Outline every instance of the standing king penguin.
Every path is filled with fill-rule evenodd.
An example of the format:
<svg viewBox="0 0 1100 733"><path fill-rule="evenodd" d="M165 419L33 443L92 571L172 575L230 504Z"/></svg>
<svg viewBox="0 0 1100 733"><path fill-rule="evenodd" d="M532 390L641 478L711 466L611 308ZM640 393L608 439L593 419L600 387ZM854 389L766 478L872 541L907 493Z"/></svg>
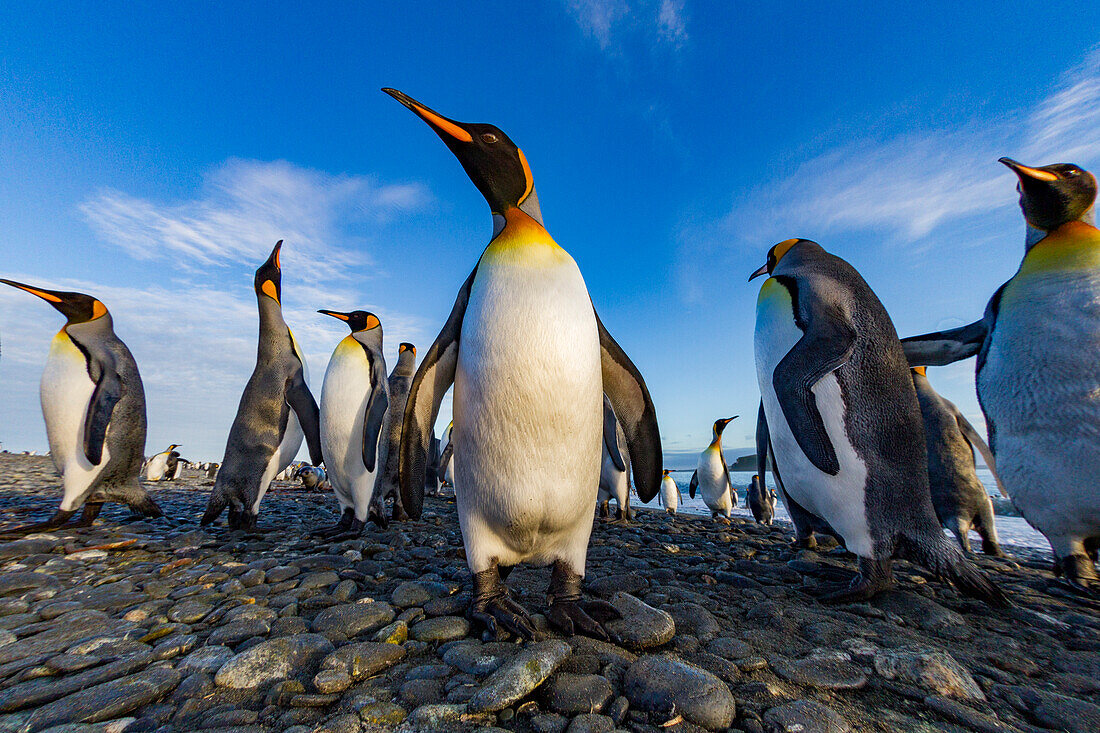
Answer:
<svg viewBox="0 0 1100 733"><path fill-rule="evenodd" d="M675 480L671 477L670 470L664 469L662 472L662 480L659 497L659 501L664 507L667 514L676 515L680 499L680 492Z"/></svg>
<svg viewBox="0 0 1100 733"><path fill-rule="evenodd" d="M971 552L969 533L972 527L981 535L984 555L1004 556L997 538L992 503L985 487L976 475L974 450L981 452L991 472L996 476L995 462L988 446L958 408L935 391L927 378L925 366L912 368L912 378L924 420L929 466L929 480L933 506L943 526L954 533L964 551Z"/></svg>
<svg viewBox="0 0 1100 733"><path fill-rule="evenodd" d="M775 491L767 487L761 473L757 473L752 476L750 485L747 490L746 495L747 502L756 522L768 526L772 524L775 515L776 497Z"/></svg>
<svg viewBox="0 0 1100 733"><path fill-rule="evenodd" d="M87 294L48 290L1 278L2 283L24 290L48 302L68 319L66 323L53 339L41 380L40 395L52 460L62 479L63 497L57 512L46 521L11 530L12 534L46 530L64 525L81 506L85 508L77 526L90 526L106 501L121 502L148 516L162 516L161 510L141 486L138 478L144 456L147 423L144 390L135 360L126 345L114 334L112 317L102 302Z"/></svg>
<svg viewBox="0 0 1100 733"><path fill-rule="evenodd" d="M291 463L306 437L312 464L319 465L322 460L318 425L319 410L307 384L308 372L305 360L294 336L283 319L281 305L280 239L276 244L269 257L256 271L254 281L259 313L259 335L256 367L245 387L227 442L225 454L201 524L209 525L229 506L229 526L234 529L251 529L255 527L259 506L273 479Z"/></svg>
<svg viewBox="0 0 1100 733"><path fill-rule="evenodd" d="M755 349L758 378L775 465L782 466L785 489L800 506L823 519L843 537L845 546L859 558L860 573L846 590L833 594L829 600L848 601L867 599L891 584L891 561L897 554L922 564L939 577L953 581L962 592L998 604L1008 603L1003 595L943 534L930 499L923 421L901 344L885 308L855 269L814 242L792 238L770 248L766 264L751 276L769 275L758 296Z"/></svg>
<svg viewBox="0 0 1100 733"><path fill-rule="evenodd" d="M697 489L701 492L703 500L711 511L713 517L722 517L728 522L736 502L735 495L722 450L721 440L725 427L738 416L716 420L712 427L712 440L708 447L701 452L698 461L698 466L691 478L689 486L689 496L694 499Z"/></svg>
<svg viewBox="0 0 1100 733"><path fill-rule="evenodd" d="M320 312L346 322L352 332L337 345L329 362L322 389L320 413L320 433L325 465L342 513L337 525L323 534L360 534L370 513L372 498L378 483L378 467L384 463L385 439L383 435L385 416L390 405L383 348L383 330L377 317L366 311L342 312L322 309Z"/></svg>
<svg viewBox="0 0 1100 733"><path fill-rule="evenodd" d="M1100 374L1100 232L1095 225L1096 177L1072 163L1031 168L1006 157L999 160L1017 174L1021 208L1027 225L1025 253L1017 273L994 293L981 320L956 329L909 338L902 342L911 365L942 365L977 355L976 386L1000 480L1025 519L1048 538L1055 558L1054 572L1081 590L1100 582L1094 565L1100 539Z"/></svg>
<svg viewBox="0 0 1100 733"><path fill-rule="evenodd" d="M615 498L617 505L616 519L626 521L632 519L633 515L629 505L630 489L629 477L630 465L625 436L606 394L603 398L604 422L603 435L604 444L602 453L600 481L597 496L597 502L600 517L608 517L610 498Z"/></svg>
<svg viewBox="0 0 1100 733"><path fill-rule="evenodd" d="M459 520L475 588L468 616L495 633L498 623L512 633L532 639L536 631L526 611L511 598L500 571L521 562L553 566L548 594L548 621L568 635L577 632L608 638L600 622L618 615L608 603L582 600L581 587L599 477L603 439L602 394L607 394L626 435L637 489L642 501L651 500L659 488L662 453L654 407L640 373L600 322L576 262L545 230L533 181L524 153L500 130L493 125L460 123L442 116L397 90L384 90L428 123L456 156L491 208L494 236L460 290L450 316L417 371L406 406L400 473L404 508L415 518L421 512L425 464L433 425L444 394L453 382L455 483Z"/></svg>
<svg viewBox="0 0 1100 733"><path fill-rule="evenodd" d="M372 504L371 512L380 518L379 525L384 525L384 502L392 496L393 502L391 515L394 520L403 521L409 517L402 506L399 487L399 473L400 447L405 406L415 373L416 348L412 343L402 342L399 346L398 361L388 379L389 408L386 414L383 435L386 443L385 460L382 470L377 479Z"/></svg>

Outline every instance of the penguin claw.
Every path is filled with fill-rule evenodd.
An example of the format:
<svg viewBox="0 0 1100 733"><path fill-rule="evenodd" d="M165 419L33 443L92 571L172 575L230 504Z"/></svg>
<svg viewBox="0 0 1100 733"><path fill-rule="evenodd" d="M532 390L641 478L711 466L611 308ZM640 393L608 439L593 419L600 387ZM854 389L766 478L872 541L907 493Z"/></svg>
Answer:
<svg viewBox="0 0 1100 733"><path fill-rule="evenodd" d="M494 637L497 642L501 640L501 627L506 631L529 641L534 640L537 635L537 630L525 609L506 595L502 595L496 597L475 601L471 606L467 614L469 620L482 624Z"/></svg>
<svg viewBox="0 0 1100 733"><path fill-rule="evenodd" d="M568 601L562 600L551 604L547 616L549 623L567 636L572 636L577 632L606 641L610 641L610 636L601 623L622 617L620 613L609 603L602 601Z"/></svg>

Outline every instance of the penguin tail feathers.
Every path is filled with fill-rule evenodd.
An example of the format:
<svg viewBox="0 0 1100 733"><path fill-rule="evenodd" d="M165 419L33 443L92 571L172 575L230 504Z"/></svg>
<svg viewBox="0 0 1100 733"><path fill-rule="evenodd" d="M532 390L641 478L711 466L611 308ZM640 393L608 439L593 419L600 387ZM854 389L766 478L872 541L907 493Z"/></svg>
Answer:
<svg viewBox="0 0 1100 733"><path fill-rule="evenodd" d="M935 535L930 539L924 537L917 539L904 536L900 539L898 549L901 556L925 567L942 580L949 581L963 594L983 601L991 606L1004 608L1012 605L1008 598L985 574L966 559L959 549L944 536L937 526Z"/></svg>

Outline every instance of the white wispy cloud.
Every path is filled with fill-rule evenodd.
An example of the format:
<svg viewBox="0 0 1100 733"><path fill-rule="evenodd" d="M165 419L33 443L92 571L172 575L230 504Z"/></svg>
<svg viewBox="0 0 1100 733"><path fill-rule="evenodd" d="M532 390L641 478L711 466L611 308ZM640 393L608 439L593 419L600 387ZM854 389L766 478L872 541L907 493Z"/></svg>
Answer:
<svg viewBox="0 0 1100 733"><path fill-rule="evenodd" d="M683 0L584 0L565 0L566 9L584 33L596 41L603 50L617 52L624 37L640 35L654 39L675 49L681 46L689 39Z"/></svg>
<svg viewBox="0 0 1100 733"><path fill-rule="evenodd" d="M207 173L198 196L181 202L161 202L140 198L112 189L101 190L79 205L84 218L101 239L139 259L173 258L184 269L261 261L278 239L286 240L289 261L299 258L331 276L338 276L352 266L369 263L368 248L345 246L356 242L350 230L357 222L376 223L398 213L422 207L431 197L426 188L418 183L382 184L371 176L330 174L297 166L289 162L231 159Z"/></svg>
<svg viewBox="0 0 1100 733"><path fill-rule="evenodd" d="M993 166L998 157L1009 155L1033 164L1073 162L1087 166L1100 161L1100 48L1090 53L1083 63L1065 73L1041 102L1031 109L1020 109L993 121L966 121L950 127L895 136L856 140L796 165L779 179L769 177L764 186L738 195L729 213L718 221L686 234L723 240L727 246L747 244L759 250L761 234L774 235L774 222L781 222L787 232L809 236L856 230L876 231L910 242L924 238L946 224L1016 204L1014 197L1005 195L1014 176Z"/></svg>

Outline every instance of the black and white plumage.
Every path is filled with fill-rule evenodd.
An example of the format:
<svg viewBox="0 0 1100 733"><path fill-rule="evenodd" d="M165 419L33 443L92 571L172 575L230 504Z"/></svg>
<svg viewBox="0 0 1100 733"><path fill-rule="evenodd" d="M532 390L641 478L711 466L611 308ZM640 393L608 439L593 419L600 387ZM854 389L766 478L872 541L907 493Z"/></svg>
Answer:
<svg viewBox="0 0 1100 733"><path fill-rule="evenodd" d="M597 495L597 508L601 517L609 517L609 505L612 498L617 502L616 519L627 521L633 518L633 513L630 507L630 464L629 453L625 435L616 417L610 401L605 395L603 399L604 420L603 431L603 445L600 480Z"/></svg>
<svg viewBox="0 0 1100 733"><path fill-rule="evenodd" d="M385 511L384 502L392 498L393 503L391 513L392 519L400 521L408 518L401 502L399 483L400 448L405 407L415 372L416 348L412 343L402 342L399 346L398 361L388 378L389 407L383 425L383 439L386 443L385 452L385 461L377 478L372 502L371 515L377 519L379 524L383 524Z"/></svg>
<svg viewBox="0 0 1100 733"><path fill-rule="evenodd" d="M49 529L65 524L80 507L85 509L79 524L90 526L106 501L124 503L147 516L161 516L161 510L141 486L138 478L143 460L147 425L143 383L131 352L114 332L112 316L102 301L82 293L48 290L1 278L1 282L38 296L66 316L67 322L53 339L42 376L40 394L52 460L62 479L62 499L55 515L47 521L10 531L25 532Z"/></svg>
<svg viewBox="0 0 1100 733"><path fill-rule="evenodd" d="M898 554L926 566L940 577L953 582L963 592L998 604L1007 602L1002 593L945 538L931 504L922 418L902 348L886 310L856 270L812 241L795 239L779 243L770 250L767 263L752 276L770 274L759 293L755 342L757 370L772 453L782 470L785 490L805 511L822 518L843 537L846 548L860 558L860 574L849 589L835 595L836 600L866 598L891 584L890 561Z"/></svg>

